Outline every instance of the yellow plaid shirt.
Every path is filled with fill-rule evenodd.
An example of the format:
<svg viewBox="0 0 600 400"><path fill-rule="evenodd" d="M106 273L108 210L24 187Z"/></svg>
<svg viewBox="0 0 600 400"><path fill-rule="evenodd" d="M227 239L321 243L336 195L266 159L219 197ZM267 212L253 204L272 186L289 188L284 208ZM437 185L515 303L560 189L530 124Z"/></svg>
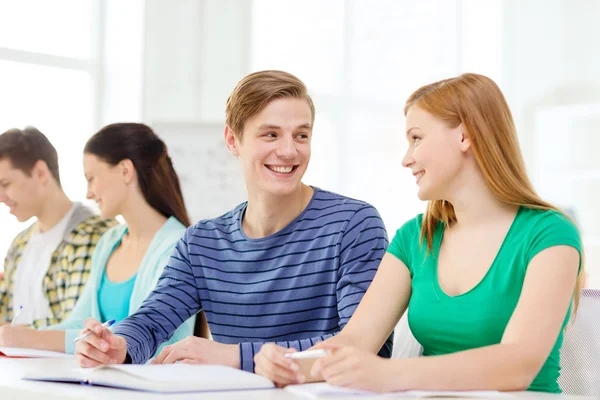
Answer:
<svg viewBox="0 0 600 400"><path fill-rule="evenodd" d="M43 281L43 289L48 299L51 317L33 322L33 326L37 328L59 323L66 318L75 305L87 281L92 264L91 260L94 249L102 234L118 223L113 220L105 220L98 216L91 216L79 223L64 238L52 255L50 265ZM0 285L0 323L11 321L13 317L12 294L18 264L29 239L36 228L37 223L34 223L16 237L8 250L4 265L4 272Z"/></svg>

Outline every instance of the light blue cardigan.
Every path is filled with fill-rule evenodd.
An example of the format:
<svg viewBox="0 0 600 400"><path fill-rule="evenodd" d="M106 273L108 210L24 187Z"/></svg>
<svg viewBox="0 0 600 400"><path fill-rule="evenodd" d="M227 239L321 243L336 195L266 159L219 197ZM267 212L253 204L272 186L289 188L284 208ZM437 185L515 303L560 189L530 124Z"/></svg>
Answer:
<svg viewBox="0 0 600 400"><path fill-rule="evenodd" d="M83 328L85 319L90 318L100 320L100 312L98 304L98 292L103 274L110 256L127 231L127 225L119 225L108 230L99 240L92 256L92 265L89 278L84 289L75 306L67 318L59 324L43 328L51 330L65 330L65 352L73 354L75 350L74 340ZM183 235L187 228L175 218L171 216L155 235L140 265L130 299L129 315L133 314L141 305L147 296L156 286L157 282L173 251L177 242ZM177 342L193 334L195 317L191 317L176 330L170 340L158 348L156 355L160 352L164 346Z"/></svg>

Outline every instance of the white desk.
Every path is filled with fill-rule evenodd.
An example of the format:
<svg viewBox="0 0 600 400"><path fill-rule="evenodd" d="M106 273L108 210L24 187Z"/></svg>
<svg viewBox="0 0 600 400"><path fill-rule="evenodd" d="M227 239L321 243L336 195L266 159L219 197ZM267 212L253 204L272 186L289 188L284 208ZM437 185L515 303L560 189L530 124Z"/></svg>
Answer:
<svg viewBox="0 0 600 400"><path fill-rule="evenodd" d="M67 399L100 399L123 400L184 399L206 399L227 400L240 399L289 400L297 400L302 398L280 389L268 390L238 391L164 395L82 385L42 382L25 381L21 379L29 363L40 363L46 360L22 359L11 359L0 357L0 399L23 399L27 400L40 399L48 400ZM581 400L590 398L529 392L518 392L513 400ZM341 397L337 396L331 398L338 400L352 400L373 399L373 397ZM76 365L73 360L65 359L64 362L71 364L75 369Z"/></svg>

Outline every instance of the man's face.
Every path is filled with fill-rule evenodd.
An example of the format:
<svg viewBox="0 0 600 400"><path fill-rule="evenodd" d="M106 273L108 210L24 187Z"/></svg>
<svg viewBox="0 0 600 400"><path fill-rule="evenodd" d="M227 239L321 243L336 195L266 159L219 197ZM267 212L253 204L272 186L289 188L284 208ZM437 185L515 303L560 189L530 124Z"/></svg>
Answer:
<svg viewBox="0 0 600 400"><path fill-rule="evenodd" d="M245 122L243 136L241 142L236 138L232 153L238 156L243 166L246 184L249 191L278 196L290 194L299 188L301 180L308 166L311 154L312 118L310 107L305 99L289 98L282 98L271 101L265 108Z"/></svg>
<svg viewBox="0 0 600 400"><path fill-rule="evenodd" d="M41 189L41 185L35 177L33 173L29 176L21 170L14 168L10 159L0 159L0 202L9 207L10 213L14 215L19 222L24 222L38 214L39 208Z"/></svg>

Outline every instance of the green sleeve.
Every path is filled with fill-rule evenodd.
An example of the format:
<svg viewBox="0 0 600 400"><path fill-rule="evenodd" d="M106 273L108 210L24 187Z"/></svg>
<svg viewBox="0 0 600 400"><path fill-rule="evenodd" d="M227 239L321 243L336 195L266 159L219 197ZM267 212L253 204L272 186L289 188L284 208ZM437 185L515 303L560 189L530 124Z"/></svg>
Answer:
<svg viewBox="0 0 600 400"><path fill-rule="evenodd" d="M422 214L405 223L402 227L398 229L394 237L387 250L387 252L391 254L404 263L409 270L412 278L413 274L412 249L419 248L421 221L422 223Z"/></svg>
<svg viewBox="0 0 600 400"><path fill-rule="evenodd" d="M580 234L574 223L561 213L554 211L546 211L536 223L531 242L527 252L527 265L539 253L544 250L551 247L563 245L569 246L575 248L580 254L579 270L581 267L582 243Z"/></svg>

